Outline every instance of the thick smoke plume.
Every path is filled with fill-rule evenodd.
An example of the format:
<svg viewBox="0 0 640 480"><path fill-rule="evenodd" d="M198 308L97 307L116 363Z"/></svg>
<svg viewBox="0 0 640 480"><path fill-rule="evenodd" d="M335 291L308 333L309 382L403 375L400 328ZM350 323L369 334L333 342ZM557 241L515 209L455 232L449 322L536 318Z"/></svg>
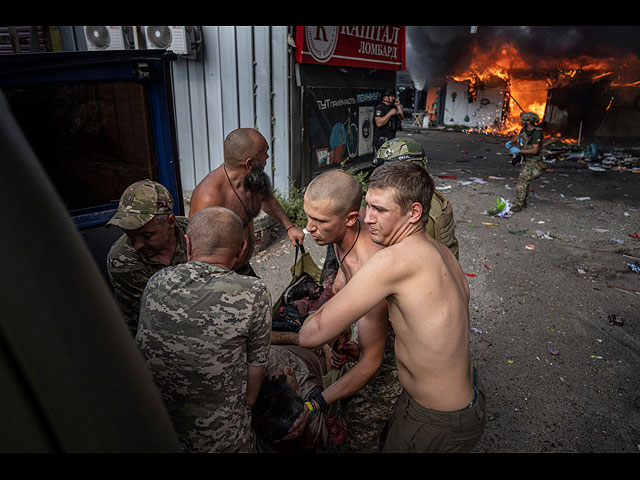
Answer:
<svg viewBox="0 0 640 480"><path fill-rule="evenodd" d="M518 50L524 63L535 68L559 68L563 59L573 59L583 56L608 59L618 59L626 67L635 69L638 59L638 51L640 44L640 27L634 26L477 26L477 33L471 34L471 26L407 26L407 68L418 90L422 90L429 85L438 85L445 77L465 72L473 58L473 47L484 49L493 48L497 45L511 44Z"/></svg>

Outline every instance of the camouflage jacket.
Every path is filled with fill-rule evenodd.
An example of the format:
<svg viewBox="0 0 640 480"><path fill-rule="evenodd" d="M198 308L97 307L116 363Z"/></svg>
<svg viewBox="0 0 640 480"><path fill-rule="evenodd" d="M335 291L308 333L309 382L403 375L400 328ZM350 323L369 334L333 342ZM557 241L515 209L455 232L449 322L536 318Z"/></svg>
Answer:
<svg viewBox="0 0 640 480"><path fill-rule="evenodd" d="M153 274L166 267L163 263L153 259L148 259L134 249L127 240L126 235L122 235L112 246L107 256L107 268L109 277L114 293L114 297L127 324L133 336L135 336L138 322L140 299L147 283ZM187 261L186 243L184 237L188 221L187 217L177 217L176 230L177 239L176 250L171 265L181 264Z"/></svg>
<svg viewBox="0 0 640 480"><path fill-rule="evenodd" d="M450 201L439 191L435 190L432 199L427 226L427 232L435 239L442 243L454 254L456 258L459 258L459 245L458 240L455 234L455 223L453 209Z"/></svg>
<svg viewBox="0 0 640 480"><path fill-rule="evenodd" d="M260 279L240 275L225 268L197 261L191 261L184 264L163 269L150 279L141 301L140 325L135 339L163 399L185 452L255 452L256 438L251 429L251 412L247 399L248 366L265 366L269 357L271 322L271 299L268 289Z"/></svg>

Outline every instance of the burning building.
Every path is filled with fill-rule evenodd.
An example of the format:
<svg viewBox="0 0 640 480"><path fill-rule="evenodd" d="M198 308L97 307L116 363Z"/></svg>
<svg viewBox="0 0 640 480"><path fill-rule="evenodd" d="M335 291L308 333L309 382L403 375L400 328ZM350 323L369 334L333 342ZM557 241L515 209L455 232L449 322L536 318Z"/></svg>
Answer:
<svg viewBox="0 0 640 480"><path fill-rule="evenodd" d="M573 139L624 138L640 138L640 61L634 49L640 30L636 27L478 27L477 33L471 33L470 27L408 27L407 65L416 86L426 92L425 111L445 125L457 125L497 134L511 135L522 126L518 115L523 111L533 111L544 121L546 135Z"/></svg>

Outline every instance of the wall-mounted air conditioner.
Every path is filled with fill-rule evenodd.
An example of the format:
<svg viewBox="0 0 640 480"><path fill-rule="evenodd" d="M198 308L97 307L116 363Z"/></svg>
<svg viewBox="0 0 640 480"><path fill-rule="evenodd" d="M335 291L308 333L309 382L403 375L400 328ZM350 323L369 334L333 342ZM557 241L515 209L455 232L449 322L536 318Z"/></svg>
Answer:
<svg viewBox="0 0 640 480"><path fill-rule="evenodd" d="M193 26L141 26L146 48L151 49L164 49L172 52L178 55L192 55L196 53L201 43L199 27Z"/></svg>
<svg viewBox="0 0 640 480"><path fill-rule="evenodd" d="M92 51L109 50L126 50L138 48L137 28L134 26L83 26L84 37L86 41L88 50Z"/></svg>

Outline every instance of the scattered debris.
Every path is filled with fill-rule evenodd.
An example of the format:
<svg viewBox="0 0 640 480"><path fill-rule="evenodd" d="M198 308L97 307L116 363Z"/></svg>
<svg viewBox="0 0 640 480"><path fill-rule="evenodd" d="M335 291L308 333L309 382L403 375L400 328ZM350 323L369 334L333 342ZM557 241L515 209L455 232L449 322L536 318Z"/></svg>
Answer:
<svg viewBox="0 0 640 480"><path fill-rule="evenodd" d="M525 246L525 249L533 251L534 249L535 251L535 245L531 244L529 244Z"/></svg>
<svg viewBox="0 0 640 480"><path fill-rule="evenodd" d="M498 198L500 199L496 199L496 207L491 208L487 211L483 212L483 214L488 214L494 216L498 216L504 218L510 218L512 213L511 212L511 203L503 198Z"/></svg>
<svg viewBox="0 0 640 480"><path fill-rule="evenodd" d="M640 264L636 262L632 262L634 263L628 263L627 265L630 271L637 273L640 273Z"/></svg>
<svg viewBox="0 0 640 480"><path fill-rule="evenodd" d="M618 315L614 314L610 314L609 317L609 323L612 325L624 326L624 318Z"/></svg>
<svg viewBox="0 0 640 480"><path fill-rule="evenodd" d="M640 173L640 150L637 148L619 148L604 152L600 150L595 143L583 146L577 144L565 143L558 139L554 139L543 146L543 160L549 164L556 160L573 162L585 164L591 171L600 172L604 172L608 170L617 171L631 171L634 173Z"/></svg>
<svg viewBox="0 0 640 480"><path fill-rule="evenodd" d="M622 291L631 292L635 292L635 293L640 295L640 290L636 289L630 288L614 285L608 285L609 288L612 288L617 289Z"/></svg>
<svg viewBox="0 0 640 480"><path fill-rule="evenodd" d="M489 183L484 180L480 178L472 177L470 177L475 183L484 184Z"/></svg>

